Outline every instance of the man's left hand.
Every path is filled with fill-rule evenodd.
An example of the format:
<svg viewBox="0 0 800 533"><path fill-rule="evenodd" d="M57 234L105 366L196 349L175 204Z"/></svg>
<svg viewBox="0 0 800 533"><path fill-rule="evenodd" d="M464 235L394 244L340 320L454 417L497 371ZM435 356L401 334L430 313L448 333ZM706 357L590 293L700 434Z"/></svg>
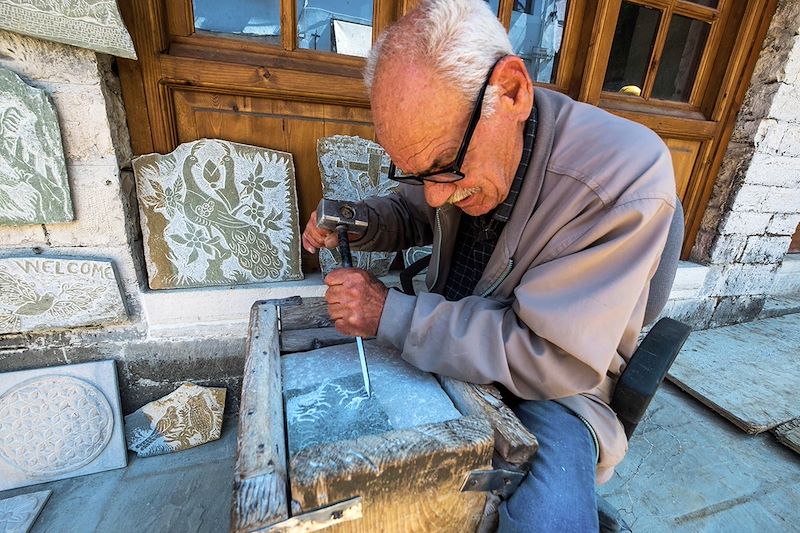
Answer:
<svg viewBox="0 0 800 533"><path fill-rule="evenodd" d="M328 304L330 317L335 321L336 329L342 334L357 336L376 336L387 293L389 289L372 274L364 270L355 268L337 268L327 275L324 281L328 287L325 297Z"/></svg>

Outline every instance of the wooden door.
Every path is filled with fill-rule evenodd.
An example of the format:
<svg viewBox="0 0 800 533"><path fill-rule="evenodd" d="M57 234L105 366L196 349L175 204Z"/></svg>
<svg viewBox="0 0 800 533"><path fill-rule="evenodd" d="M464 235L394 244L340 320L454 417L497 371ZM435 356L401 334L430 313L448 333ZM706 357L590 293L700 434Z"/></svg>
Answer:
<svg viewBox="0 0 800 533"><path fill-rule="evenodd" d="M593 36L578 99L600 106L611 112L646 125L660 135L671 151L675 172L677 192L686 212L686 234L683 257L687 257L693 244L740 105L750 77L769 20L774 10L774 2L753 0L599 0L594 24Z"/></svg>

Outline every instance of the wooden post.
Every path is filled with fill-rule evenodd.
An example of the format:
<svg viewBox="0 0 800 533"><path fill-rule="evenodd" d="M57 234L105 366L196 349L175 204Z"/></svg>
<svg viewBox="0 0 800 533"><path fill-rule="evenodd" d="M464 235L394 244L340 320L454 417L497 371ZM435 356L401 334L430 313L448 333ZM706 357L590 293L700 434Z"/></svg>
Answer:
<svg viewBox="0 0 800 533"><path fill-rule="evenodd" d="M240 532L249 531L288 519L287 484L287 464L282 396L278 320L278 311L274 304L257 302L251 310L250 323L250 333L246 350L246 359L243 379L237 445L237 457L231 518L231 531Z"/></svg>

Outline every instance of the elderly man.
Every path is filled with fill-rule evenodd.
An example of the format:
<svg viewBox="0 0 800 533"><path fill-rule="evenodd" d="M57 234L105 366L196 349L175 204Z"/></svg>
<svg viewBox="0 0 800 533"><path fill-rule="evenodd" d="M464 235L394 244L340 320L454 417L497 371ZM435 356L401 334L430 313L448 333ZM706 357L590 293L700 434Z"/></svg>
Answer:
<svg viewBox="0 0 800 533"><path fill-rule="evenodd" d="M675 207L675 186L669 151L652 131L549 90L534 88L521 57L515 56L503 27L481 0L426 0L382 35L369 56L366 72L377 138L392 160L389 177L403 183L395 196L367 200L369 231L353 245L360 250L399 250L413 245L434 244L427 280L430 291L414 296L387 289L379 280L359 269L339 269L326 276L328 309L341 333L376 337L399 348L404 359L419 368L476 383L499 383L518 399L514 410L541 442L531 473L500 511L501 531L598 531L594 481L606 481L628 448L624 432L609 404L615 381L634 349L642 325L649 280L655 272ZM336 245L336 236L315 227L313 214L303 234L304 247L310 252Z"/></svg>

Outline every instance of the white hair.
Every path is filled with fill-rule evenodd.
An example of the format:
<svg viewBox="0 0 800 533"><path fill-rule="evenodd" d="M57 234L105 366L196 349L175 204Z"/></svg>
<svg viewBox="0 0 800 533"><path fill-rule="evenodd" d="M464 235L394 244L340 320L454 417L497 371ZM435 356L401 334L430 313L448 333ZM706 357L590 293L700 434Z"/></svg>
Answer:
<svg viewBox="0 0 800 533"><path fill-rule="evenodd" d="M383 32L369 53L364 74L365 83L371 93L376 74L387 59L401 57L408 61L424 61L447 82L452 83L467 101L474 101L492 65L500 58L514 53L505 29L484 0L423 0L415 9ZM497 98L498 88L489 85L484 98L483 113L491 114Z"/></svg>

